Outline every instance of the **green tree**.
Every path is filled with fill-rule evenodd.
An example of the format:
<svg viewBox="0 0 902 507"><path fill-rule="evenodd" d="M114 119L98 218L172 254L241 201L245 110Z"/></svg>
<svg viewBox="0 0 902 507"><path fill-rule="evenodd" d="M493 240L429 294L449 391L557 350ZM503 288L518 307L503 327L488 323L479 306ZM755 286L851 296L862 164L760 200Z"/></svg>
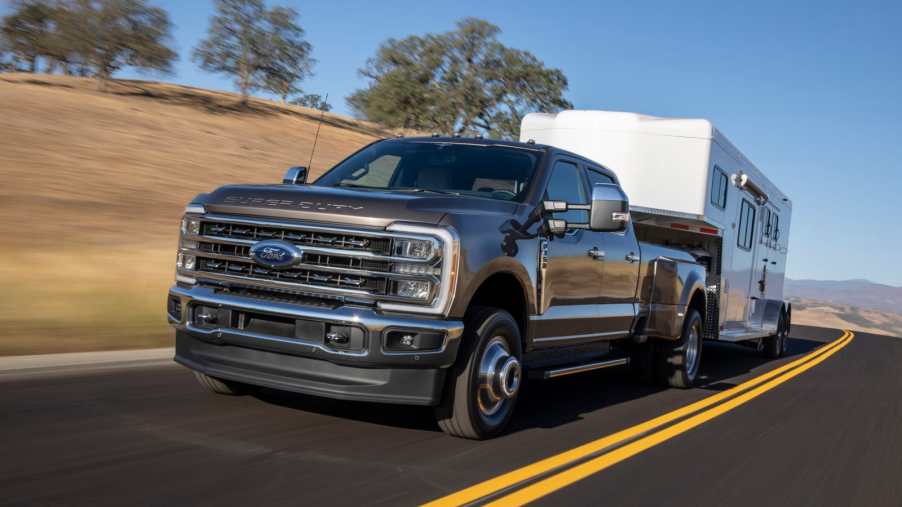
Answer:
<svg viewBox="0 0 902 507"><path fill-rule="evenodd" d="M37 72L38 58L46 54L46 45L52 30L52 19L54 7L48 2L32 0L18 0L11 3L12 13L2 19L2 33L5 47L12 53L14 59L25 63L29 72Z"/></svg>
<svg viewBox="0 0 902 507"><path fill-rule="evenodd" d="M241 92L241 103L246 105L251 91L261 89L269 90L284 100L289 96L300 91L297 84L309 75L315 61L311 58L312 46L304 40L304 31L297 22L298 13L293 9L281 7L267 9L262 0L216 0L216 14L212 17L206 38L194 50L193 59L205 70L234 77L236 86Z"/></svg>
<svg viewBox="0 0 902 507"><path fill-rule="evenodd" d="M165 10L150 6L143 0L73 0L67 4L67 15L61 23L60 43L78 58L77 66L89 68L98 81L99 89L104 90L108 81L115 72L126 66L142 70L152 70L166 73L171 72L171 65L178 55L168 44L171 37L171 23Z"/></svg>
<svg viewBox="0 0 902 507"><path fill-rule="evenodd" d="M359 73L370 80L368 87L357 91L347 99L349 105L359 116L390 126L465 135L478 134L503 138L517 138L522 117L531 110L556 111L573 107L563 96L568 86L567 79L560 70L546 68L542 62L529 52L506 47L497 40L500 29L487 21L467 17L457 23L457 29L451 32L387 40Z"/></svg>
<svg viewBox="0 0 902 507"><path fill-rule="evenodd" d="M331 111L332 105L328 103L328 96L324 97L318 94L304 94L292 100L291 103L296 105L315 109L326 112Z"/></svg>

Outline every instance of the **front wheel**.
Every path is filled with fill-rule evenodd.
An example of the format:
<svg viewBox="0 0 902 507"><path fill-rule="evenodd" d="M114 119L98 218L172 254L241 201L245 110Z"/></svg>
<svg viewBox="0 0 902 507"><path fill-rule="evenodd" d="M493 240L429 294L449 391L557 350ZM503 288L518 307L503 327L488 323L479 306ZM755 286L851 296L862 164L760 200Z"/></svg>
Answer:
<svg viewBox="0 0 902 507"><path fill-rule="evenodd" d="M466 320L463 339L456 364L451 367L442 402L435 410L436 419L441 429L450 435L472 439L485 439L499 434L510 420L519 392L523 377L521 362L521 344L518 324L508 312L492 308L479 307L472 310Z"/></svg>
<svg viewBox="0 0 902 507"><path fill-rule="evenodd" d="M699 312L693 309L689 309L686 314L680 339L673 341L661 341L657 343L656 369L659 380L672 387L683 388L691 388L697 378L702 355L703 322Z"/></svg>

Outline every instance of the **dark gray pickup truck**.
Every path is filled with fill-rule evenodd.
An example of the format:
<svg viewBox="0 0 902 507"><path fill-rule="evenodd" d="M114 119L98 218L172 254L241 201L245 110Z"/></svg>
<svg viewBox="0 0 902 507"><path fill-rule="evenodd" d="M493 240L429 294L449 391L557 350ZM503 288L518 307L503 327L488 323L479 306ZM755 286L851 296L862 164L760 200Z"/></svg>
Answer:
<svg viewBox="0 0 902 507"><path fill-rule="evenodd" d="M176 282L169 292L166 312L176 331L176 361L194 371L202 385L217 393L238 394L259 386L339 399L432 406L441 429L453 435L479 439L499 434L511 418L524 379L546 379L610 366L631 364L640 376L678 387L689 387L697 376L706 324L706 262L686 249L638 241L627 200L614 173L591 160L551 147L527 143L433 137L383 140L364 147L309 184L304 168L291 168L279 185L229 185L194 198L182 220Z"/></svg>

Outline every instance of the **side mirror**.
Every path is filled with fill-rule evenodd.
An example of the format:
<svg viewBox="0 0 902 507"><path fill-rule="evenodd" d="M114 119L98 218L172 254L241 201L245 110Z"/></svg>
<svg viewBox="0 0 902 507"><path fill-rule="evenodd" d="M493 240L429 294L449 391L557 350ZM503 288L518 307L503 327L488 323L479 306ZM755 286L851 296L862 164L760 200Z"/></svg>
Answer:
<svg viewBox="0 0 902 507"><path fill-rule="evenodd" d="M546 230L550 233L556 235L564 234L568 229L587 229L599 232L620 232L626 229L630 219L628 198L619 186L614 184L597 184L593 187L591 204L572 204L562 201L544 201L541 206L546 218ZM552 218L554 212L565 212L572 210L580 210L589 211L590 223L586 224L572 223Z"/></svg>
<svg viewBox="0 0 902 507"><path fill-rule="evenodd" d="M629 199L618 185L604 183L594 185L592 191L592 201L590 211L590 221L589 228L594 231L609 232L619 232L625 230L630 219L629 210Z"/></svg>
<svg viewBox="0 0 902 507"><path fill-rule="evenodd" d="M306 184L308 171L306 167L300 166L296 166L288 169L283 177L282 184L291 185L301 185Z"/></svg>

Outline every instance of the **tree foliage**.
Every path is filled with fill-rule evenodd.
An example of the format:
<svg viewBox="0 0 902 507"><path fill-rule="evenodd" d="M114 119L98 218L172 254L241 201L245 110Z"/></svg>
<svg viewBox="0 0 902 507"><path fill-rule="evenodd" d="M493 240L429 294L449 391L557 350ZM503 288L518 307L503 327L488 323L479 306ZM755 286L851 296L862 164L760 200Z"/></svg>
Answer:
<svg viewBox="0 0 902 507"><path fill-rule="evenodd" d="M318 94L304 94L290 101L293 104L322 111L327 112L332 110L332 105L328 103L327 97L324 97Z"/></svg>
<svg viewBox="0 0 902 507"><path fill-rule="evenodd" d="M144 0L19 0L13 4L13 13L3 19L3 34L6 44L18 59L26 62L30 71L35 72L38 58L46 58L49 72L60 66L67 74L74 67L81 73L97 76L101 89L117 70L127 66L143 70L170 71L172 61L178 56L167 44L170 38L171 26L168 15L163 9L149 6Z"/></svg>
<svg viewBox="0 0 902 507"><path fill-rule="evenodd" d="M369 87L357 91L347 99L349 106L359 115L388 126L465 135L478 134L503 138L517 138L521 119L528 112L537 110L552 111L573 107L563 96L568 86L567 79L560 70L546 68L542 62L529 52L506 47L497 40L500 29L487 21L467 17L457 23L457 29L451 32L387 40L359 73L370 80Z"/></svg>
<svg viewBox="0 0 902 507"><path fill-rule="evenodd" d="M194 50L194 60L205 70L234 77L236 86L242 94L242 103L246 104L250 92L259 89L269 90L284 100L289 96L299 92L298 83L310 75L314 61L311 56L312 47L304 38L304 31L297 22L298 14L294 9L279 7L267 9L262 0L216 0L216 14L212 17L207 36Z"/></svg>
<svg viewBox="0 0 902 507"><path fill-rule="evenodd" d="M19 0L12 3L12 13L4 18L2 23L3 45L13 56L14 60L25 63L27 68L31 72L36 72L39 57L46 54L46 49L52 30L52 21L55 7L48 2Z"/></svg>
<svg viewBox="0 0 902 507"><path fill-rule="evenodd" d="M64 33L66 42L71 45L86 65L92 68L102 87L115 71L127 66L145 70L154 70L162 72L171 72L171 65L178 55L166 44L170 38L171 23L165 10L147 5L144 0L75 0L72 4Z"/></svg>

